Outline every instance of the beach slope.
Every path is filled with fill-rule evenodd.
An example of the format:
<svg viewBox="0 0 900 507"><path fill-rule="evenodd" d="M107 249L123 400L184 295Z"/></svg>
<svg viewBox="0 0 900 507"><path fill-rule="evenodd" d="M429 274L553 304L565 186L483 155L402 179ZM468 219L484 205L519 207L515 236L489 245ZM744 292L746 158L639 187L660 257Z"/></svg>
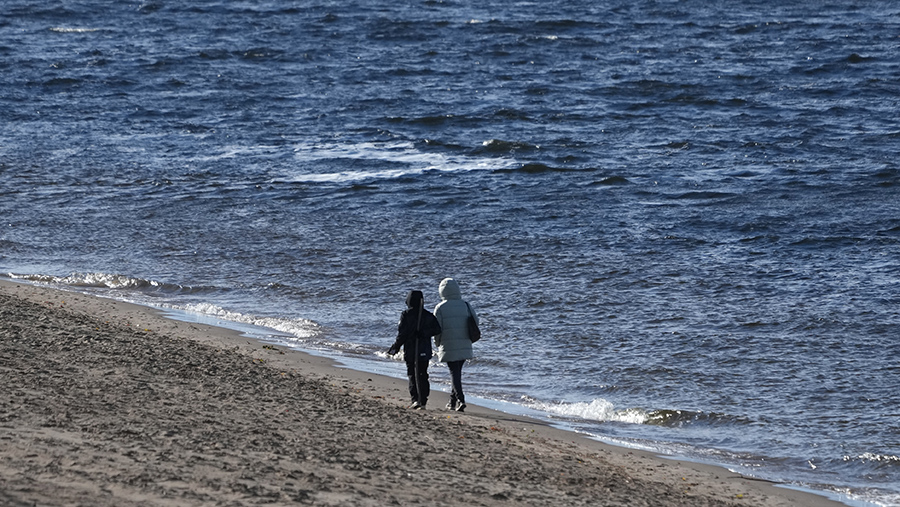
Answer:
<svg viewBox="0 0 900 507"><path fill-rule="evenodd" d="M404 381L334 367L325 359L256 342L226 329L166 319L153 309L84 295L0 280L0 504L9 506L46 505L138 506L263 505L534 505L773 506L834 504L825 498L744 478L723 469L663 459L639 452L609 446L529 420L475 407L464 415L440 409L445 393L436 393L430 411L405 410Z"/></svg>

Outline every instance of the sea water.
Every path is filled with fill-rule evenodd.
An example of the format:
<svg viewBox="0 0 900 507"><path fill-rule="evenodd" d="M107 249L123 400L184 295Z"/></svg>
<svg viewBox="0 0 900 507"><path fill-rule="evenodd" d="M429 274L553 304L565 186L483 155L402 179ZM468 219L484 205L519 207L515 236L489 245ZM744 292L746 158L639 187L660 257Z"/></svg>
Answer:
<svg viewBox="0 0 900 507"><path fill-rule="evenodd" d="M839 495L844 501L900 505L900 122L900 7L893 1L597 1L274 1L120 2L3 0L0 11L0 273L15 279L62 286L268 329L272 340L402 374L402 364L386 356L408 289L422 289L433 307L441 278L456 278L481 319L485 336L463 374L470 396L537 412L561 425L610 441L720 464L745 474ZM445 388L447 372L435 365L434 381Z"/></svg>

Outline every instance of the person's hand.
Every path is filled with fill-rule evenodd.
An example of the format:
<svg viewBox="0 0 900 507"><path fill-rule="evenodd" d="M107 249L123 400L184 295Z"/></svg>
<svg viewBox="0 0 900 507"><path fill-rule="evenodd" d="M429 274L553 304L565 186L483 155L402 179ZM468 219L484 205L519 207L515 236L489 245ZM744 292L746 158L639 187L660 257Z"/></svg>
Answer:
<svg viewBox="0 0 900 507"><path fill-rule="evenodd" d="M396 355L399 352L399 348L395 346L390 347L387 352L390 356Z"/></svg>

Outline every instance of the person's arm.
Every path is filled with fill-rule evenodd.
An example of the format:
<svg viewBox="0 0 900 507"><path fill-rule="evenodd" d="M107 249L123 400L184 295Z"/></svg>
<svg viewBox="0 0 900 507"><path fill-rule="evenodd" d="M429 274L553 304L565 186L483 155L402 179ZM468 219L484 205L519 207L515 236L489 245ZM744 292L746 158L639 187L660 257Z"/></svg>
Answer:
<svg viewBox="0 0 900 507"><path fill-rule="evenodd" d="M442 332L442 327L437 317L432 314L428 314L428 327L424 331L429 338L433 336L440 336Z"/></svg>
<svg viewBox="0 0 900 507"><path fill-rule="evenodd" d="M406 317L406 311L401 316L400 322L398 324L398 333L395 341L388 351L388 355L395 355L406 342L409 334L410 333L408 320Z"/></svg>
<svg viewBox="0 0 900 507"><path fill-rule="evenodd" d="M434 316L441 330L443 329L443 324L441 308L443 303L440 303L435 307ZM437 333L439 334L434 335L434 340L435 346L440 347L441 345L441 341L442 333Z"/></svg>

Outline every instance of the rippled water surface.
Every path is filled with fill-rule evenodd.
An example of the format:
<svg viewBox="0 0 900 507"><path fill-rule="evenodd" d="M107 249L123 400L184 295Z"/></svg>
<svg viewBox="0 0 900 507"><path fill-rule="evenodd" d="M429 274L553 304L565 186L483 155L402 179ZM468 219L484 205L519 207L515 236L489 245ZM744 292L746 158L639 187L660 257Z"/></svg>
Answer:
<svg viewBox="0 0 900 507"><path fill-rule="evenodd" d="M0 15L0 274L272 327L272 338L403 374L399 363L385 357L407 289L422 289L433 306L442 277L456 277L482 319L486 336L465 374L471 394L540 411L544 416L603 438L726 465L737 471L841 495L845 501L900 505L900 166L900 8L888 1L852 2L551 1L299 2L29 2L8 0ZM435 381L447 383L443 366L436 366Z"/></svg>

